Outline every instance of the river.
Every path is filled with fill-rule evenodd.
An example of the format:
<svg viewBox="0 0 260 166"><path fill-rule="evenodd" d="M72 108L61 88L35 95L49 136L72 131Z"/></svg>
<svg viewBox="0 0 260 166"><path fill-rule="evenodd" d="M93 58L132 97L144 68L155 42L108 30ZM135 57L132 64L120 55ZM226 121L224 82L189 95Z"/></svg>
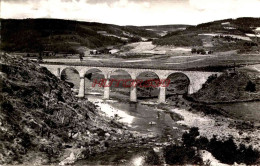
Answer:
<svg viewBox="0 0 260 166"><path fill-rule="evenodd" d="M112 100L102 101L102 92L95 92L87 95L88 100L96 104L99 110L109 117L113 117L118 116L118 121L123 123L128 126L129 131L133 132L151 139L152 140L149 144L142 147L121 148L113 149L107 152L102 154L98 154L94 156L90 156L88 159L77 162L76 164L89 164L93 165L100 164L119 164L122 160L124 165L142 165L147 151L153 149L159 153L161 153L160 149L164 146L169 144L170 140L176 140L181 137L184 132L188 129L186 126L178 124L174 119L173 113L167 112L161 109L159 109L153 99L149 101L143 100L137 103L131 103L126 101L128 97L121 94L115 93L111 93ZM125 100L121 99L125 97Z"/></svg>
<svg viewBox="0 0 260 166"><path fill-rule="evenodd" d="M218 107L219 107L225 110L230 116L234 118L257 123L260 123L260 101L254 101L252 102L240 102L236 103L218 104L214 105Z"/></svg>
<svg viewBox="0 0 260 166"><path fill-rule="evenodd" d="M141 100L137 103L132 103L128 102L129 96L121 94L115 92L111 92L111 100L102 101L103 93L97 91L87 95L88 100L96 104L99 110L109 117L113 117L118 116L118 121L125 124L131 132L140 134L152 139L148 147L147 145L135 147L119 147L115 149L108 150L106 153L98 154L89 157L88 159L79 161L75 164L85 164L98 165L103 164L108 165L121 164L134 166L143 165L148 151L152 149L162 156L162 147L169 145L170 141L178 142L184 132L188 130L188 127L197 127L200 129L200 133L205 136L212 136L215 134L225 137L231 134L235 136L236 140L244 139L243 136L239 136L239 130L228 127L229 121L222 119L218 121L212 117L202 116L201 114L193 113L183 108L177 109L172 108L171 112L165 110L156 103L156 99ZM230 112L230 115L237 115L233 116L245 120L252 120L258 118L259 114L259 102L251 102L247 103L242 103L222 104L217 106L225 109ZM255 147L259 148L259 143L256 142L259 140L259 131L255 132L245 133L246 137L251 136ZM185 119L176 121L176 114L180 115ZM165 107L171 108L169 105Z"/></svg>

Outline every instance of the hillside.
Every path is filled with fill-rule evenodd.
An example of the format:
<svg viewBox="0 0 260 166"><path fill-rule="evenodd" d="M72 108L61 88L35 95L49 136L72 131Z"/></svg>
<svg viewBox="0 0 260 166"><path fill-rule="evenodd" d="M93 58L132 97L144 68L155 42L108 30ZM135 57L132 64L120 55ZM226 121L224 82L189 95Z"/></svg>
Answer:
<svg viewBox="0 0 260 166"><path fill-rule="evenodd" d="M121 26L106 24L87 22L83 22L67 20L53 19L26 19L22 20L6 19L1 19L1 32L2 38L1 49L12 52L14 51L21 52L30 52L49 51L62 52L73 53L77 52L78 48L83 47L92 48L96 48L114 45L119 45L130 42L137 41L141 41L142 38L148 38L159 37L156 33L144 29L139 27L131 26Z"/></svg>
<svg viewBox="0 0 260 166"><path fill-rule="evenodd" d="M112 138L116 140L119 136L123 137L122 133L118 135L120 125L113 121L106 119L98 113L95 105L85 100L80 102L72 93L68 85L64 82L60 80L52 74L45 68L41 67L37 64L27 59L23 59L17 56L0 55L0 84L1 82L0 94L0 164L21 164L30 165L35 164L39 165L44 164L66 162L70 163L79 158L83 158L93 153L97 153L105 151Z"/></svg>
<svg viewBox="0 0 260 166"><path fill-rule="evenodd" d="M255 51L259 51L260 23L260 18L238 18L236 19L230 19L215 21L197 25L198 26L188 26L185 30L172 32L161 38L153 41L154 44L159 45L170 45L192 47L197 48L202 47L208 50L217 51L221 51L238 50L241 52Z"/></svg>
<svg viewBox="0 0 260 166"><path fill-rule="evenodd" d="M184 25L175 25L143 26L139 27L135 26L122 26L90 22L84 22L68 20L52 19L26 19L22 20L6 19L1 19L1 35L2 39L1 44L1 49L8 52L30 52L53 51L57 53L79 53L87 49L102 48L109 46L115 46L118 48L123 45L135 42L144 41L153 41L153 44L159 46L167 46L186 47L200 49L202 48L208 51L219 52L234 50L236 50L240 53L259 53L260 35L260 18L238 18L236 19L227 19L200 24L196 26Z"/></svg>
<svg viewBox="0 0 260 166"><path fill-rule="evenodd" d="M194 94L191 95L192 99L196 101L207 103L241 102L242 101L259 101L260 99L260 83L259 74L250 72L237 71L237 72L229 74L230 73L225 73L220 76L216 78L211 76L208 80L199 91Z"/></svg>
<svg viewBox="0 0 260 166"><path fill-rule="evenodd" d="M163 36L170 32L176 32L174 31L184 30L188 27L190 27L190 25L187 25L178 24L174 25L159 25L147 26L143 26L141 27L147 30L152 31L156 33L161 36Z"/></svg>

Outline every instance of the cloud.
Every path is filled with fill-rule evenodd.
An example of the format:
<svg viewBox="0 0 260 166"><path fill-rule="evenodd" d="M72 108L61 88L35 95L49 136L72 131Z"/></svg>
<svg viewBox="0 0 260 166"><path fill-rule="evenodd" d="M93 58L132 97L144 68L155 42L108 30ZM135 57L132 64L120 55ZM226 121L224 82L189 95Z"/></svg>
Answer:
<svg viewBox="0 0 260 166"><path fill-rule="evenodd" d="M260 1L258 0L246 0L248 1L242 0L193 0L189 0L189 2L191 9L196 10L200 12L201 13L197 15L201 17L201 19L205 20L206 21L229 18L246 17L260 17L259 8L260 10Z"/></svg>
<svg viewBox="0 0 260 166"><path fill-rule="evenodd" d="M154 3L168 3L166 2L170 3L168 2L175 3L180 3L187 2L190 0L147 0L147 2ZM96 4L103 3L112 4L121 0L86 0L86 2L92 4ZM141 3L145 2L143 1L145 0L128 0L128 2Z"/></svg>
<svg viewBox="0 0 260 166"><path fill-rule="evenodd" d="M50 18L73 19L84 21L91 21L124 25L138 25L173 24L196 24L210 21L218 19L233 18L246 16L259 17L260 0L178 0L2 0L1 7L1 18L41 18L45 17Z"/></svg>

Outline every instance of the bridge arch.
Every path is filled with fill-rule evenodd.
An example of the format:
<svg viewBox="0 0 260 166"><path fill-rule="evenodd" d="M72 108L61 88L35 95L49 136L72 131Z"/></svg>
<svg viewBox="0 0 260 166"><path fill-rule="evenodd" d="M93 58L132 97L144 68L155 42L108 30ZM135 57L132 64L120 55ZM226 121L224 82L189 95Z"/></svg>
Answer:
<svg viewBox="0 0 260 166"><path fill-rule="evenodd" d="M98 67L92 67L88 68L84 68L81 70L80 71L80 76L83 77L90 71L96 70L101 72L105 77L107 76L107 72L103 69Z"/></svg>
<svg viewBox="0 0 260 166"><path fill-rule="evenodd" d="M65 70L69 70L68 69L70 70L77 71L77 72L80 76L80 71L79 71L75 68L72 66L68 66L66 67L60 68L60 75L61 77L63 73L64 75Z"/></svg>
<svg viewBox="0 0 260 166"><path fill-rule="evenodd" d="M120 69L115 69L110 71L109 85L112 85L108 88L110 88L110 92L118 92L122 94L123 95L128 95L129 97L131 90L132 78L131 73L124 69L122 69L118 68ZM123 96L122 96L123 98L125 97Z"/></svg>
<svg viewBox="0 0 260 166"><path fill-rule="evenodd" d="M105 79L105 74L101 69L97 68L89 68L89 69L85 71L83 76L86 77L90 74L95 73L97 73L103 75Z"/></svg>
<svg viewBox="0 0 260 166"><path fill-rule="evenodd" d="M114 74L114 73L121 72L127 73L131 78L132 80L133 78L132 77L132 73L125 69L117 68L119 69L113 69L108 72L110 72L110 76Z"/></svg>
<svg viewBox="0 0 260 166"><path fill-rule="evenodd" d="M157 78L161 79L161 78L160 74L155 71L151 70L143 70L136 72L136 78L137 78L141 75L147 73L152 73L157 76Z"/></svg>
<svg viewBox="0 0 260 166"><path fill-rule="evenodd" d="M189 88L191 81L189 77L189 76L182 72L172 72L170 73L169 73L166 79L169 80L170 80L170 84L166 87L166 96L170 96L174 94L188 94L189 90Z"/></svg>
<svg viewBox="0 0 260 166"><path fill-rule="evenodd" d="M98 88L95 90L100 90L101 88L103 92L103 87L99 85L103 78L104 80L106 77L106 76L103 70L99 68L83 68L80 72L80 84L79 93L78 97L83 97L85 96L86 84L88 88L89 87ZM88 80L90 81L87 81Z"/></svg>
<svg viewBox="0 0 260 166"><path fill-rule="evenodd" d="M61 68L63 69L60 72L60 79L67 82L71 88L75 89L79 89L79 84L80 76L79 72L76 68L68 66L68 67Z"/></svg>
<svg viewBox="0 0 260 166"><path fill-rule="evenodd" d="M160 87L153 87L149 82L148 84L148 80L154 80L152 79L159 80L160 80L160 76L155 72L151 70L145 70L137 73L136 78L137 81L139 81L141 82L137 84L136 92L137 90L137 97L140 98L150 98L159 97L160 93ZM153 82L151 83L155 84L155 82Z"/></svg>

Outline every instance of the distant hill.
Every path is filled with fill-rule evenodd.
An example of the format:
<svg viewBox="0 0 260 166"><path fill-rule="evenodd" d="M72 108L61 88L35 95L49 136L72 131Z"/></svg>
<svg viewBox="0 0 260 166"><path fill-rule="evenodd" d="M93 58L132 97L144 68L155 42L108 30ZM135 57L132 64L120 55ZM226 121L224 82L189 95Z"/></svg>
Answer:
<svg viewBox="0 0 260 166"><path fill-rule="evenodd" d="M108 24L95 23L89 22L83 22L67 20L53 19L25 19L21 20L7 19L1 19L1 35L2 39L1 48L6 51L33 52L45 51L68 52L76 52L77 48L83 46L89 48L96 48L123 44L128 42L139 41L143 38L155 38L159 36L154 32L146 30L144 28L133 26L120 26Z"/></svg>
<svg viewBox="0 0 260 166"><path fill-rule="evenodd" d="M160 25L146 26L142 26L143 29L144 27L144 29L152 31L160 35L161 36L163 36L170 32L178 31L181 30L185 30L186 28L191 26L192 25L187 25L177 24L175 25Z"/></svg>
<svg viewBox="0 0 260 166"><path fill-rule="evenodd" d="M224 51L236 49L240 49L240 51L247 51L247 49L252 50L256 49L259 44L260 40L260 18L238 18L236 19L228 19L216 21L200 24L196 26L188 26L185 30L172 32L158 39L153 41L153 44L160 45L173 45L178 46L199 47L204 47L211 50L218 51Z"/></svg>
<svg viewBox="0 0 260 166"><path fill-rule="evenodd" d="M25 19L21 20L7 19L1 19L1 49L8 52L30 52L53 51L59 53L78 53L82 51L81 47L85 49L103 48L109 46L120 46L128 43L148 40L153 41L153 44L158 45L170 45L184 47L190 47L198 49L202 48L206 50L215 52L224 51L236 50L242 53L255 52L260 52L260 18L239 18L235 19L227 19L200 24L196 26L184 25L165 25L143 26L139 27L135 26L122 26L90 22L84 22L68 20L54 19Z"/></svg>

